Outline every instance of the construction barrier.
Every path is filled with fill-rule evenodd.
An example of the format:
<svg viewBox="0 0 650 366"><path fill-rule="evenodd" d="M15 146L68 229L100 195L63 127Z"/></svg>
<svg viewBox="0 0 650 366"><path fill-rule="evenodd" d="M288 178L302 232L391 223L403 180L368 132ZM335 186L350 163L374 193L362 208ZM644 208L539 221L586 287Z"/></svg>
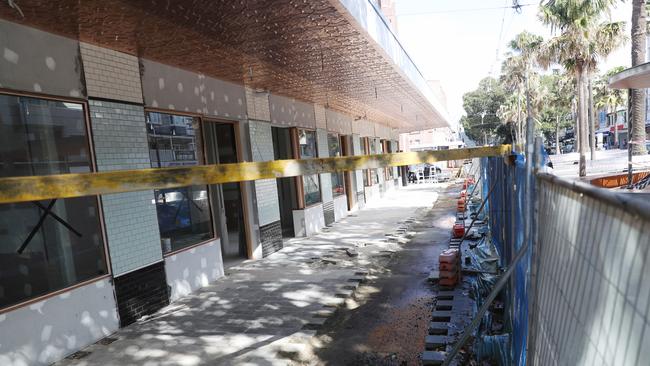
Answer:
<svg viewBox="0 0 650 366"><path fill-rule="evenodd" d="M524 156L517 153L512 160L499 157L481 159L482 191L485 199L490 187L494 186L493 192L486 201L491 240L499 253L502 267L509 267L515 254L524 244L526 181L526 174ZM504 302L505 308L509 310L506 324L511 330L510 344L512 348L513 365L526 365L526 350L528 331L528 274L532 244L517 265L505 291Z"/></svg>
<svg viewBox="0 0 650 366"><path fill-rule="evenodd" d="M516 154L515 159L492 157L481 159L482 190L484 196L494 181L499 182L487 201L490 239L499 252L502 268L508 268L519 248L527 248L516 265L503 294L506 308L511 358L501 364L529 365L646 365L650 356L650 280L650 202L637 194L623 194L541 173L535 175L531 186L527 187L524 157ZM534 211L530 238L525 238L526 204ZM532 190L535 200L527 201L527 189Z"/></svg>
<svg viewBox="0 0 650 366"><path fill-rule="evenodd" d="M593 187L583 183L571 182L546 174L538 174L538 212L537 239L533 265L535 289L533 310L531 314L531 333L529 362L536 365L647 365L650 359L650 326L648 314L650 310L650 251L650 203L637 194L623 194Z"/></svg>

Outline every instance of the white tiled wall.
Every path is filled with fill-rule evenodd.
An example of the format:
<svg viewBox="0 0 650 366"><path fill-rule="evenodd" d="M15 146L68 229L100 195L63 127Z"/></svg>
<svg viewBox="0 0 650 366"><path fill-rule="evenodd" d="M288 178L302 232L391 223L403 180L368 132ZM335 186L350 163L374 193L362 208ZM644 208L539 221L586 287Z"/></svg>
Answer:
<svg viewBox="0 0 650 366"><path fill-rule="evenodd" d="M156 210L153 200L154 196L152 191L132 192L106 195L102 196L103 210L112 269L115 276L162 260L162 256ZM90 100L89 107L98 171L150 168L150 164L143 107L129 104Z"/></svg>
<svg viewBox="0 0 650 366"><path fill-rule="evenodd" d="M279 203L276 180L274 179L256 180L254 183L256 195L259 221L260 226L266 225L280 220ZM272 132L270 123L255 121L250 121L249 123L251 146L253 161L257 162L262 161L269 161L274 159L272 136Z"/></svg>
<svg viewBox="0 0 650 366"><path fill-rule="evenodd" d="M80 44L80 50L83 63L87 91L88 97L97 97L138 103L142 103L142 91L139 68L138 57L111 50L82 42Z"/></svg>

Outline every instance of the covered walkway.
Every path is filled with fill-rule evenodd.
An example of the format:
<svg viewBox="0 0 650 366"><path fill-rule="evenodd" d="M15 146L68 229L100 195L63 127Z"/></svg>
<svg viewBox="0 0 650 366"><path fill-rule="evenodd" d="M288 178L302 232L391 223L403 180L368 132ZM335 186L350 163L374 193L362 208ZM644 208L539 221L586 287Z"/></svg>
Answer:
<svg viewBox="0 0 650 366"><path fill-rule="evenodd" d="M355 301L352 295L359 282L380 272L393 253L401 250L412 234L408 228L425 214L438 198L437 190L447 184L422 184L396 190L315 236L290 240L281 251L261 260L245 262L228 270L226 276L199 291L176 302L149 318L138 322L61 361L58 365L231 365L284 365L292 361L306 361L312 359L312 346L316 340L312 337L329 316L340 306L355 307Z"/></svg>

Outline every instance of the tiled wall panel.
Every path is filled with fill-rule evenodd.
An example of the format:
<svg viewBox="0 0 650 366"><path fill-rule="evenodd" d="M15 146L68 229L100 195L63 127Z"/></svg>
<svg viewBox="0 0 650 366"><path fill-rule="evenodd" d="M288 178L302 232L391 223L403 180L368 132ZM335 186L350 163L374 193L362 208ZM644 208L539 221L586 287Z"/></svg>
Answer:
<svg viewBox="0 0 650 366"><path fill-rule="evenodd" d="M137 57L112 50L81 42L80 48L84 69L84 74L88 96L137 103L142 104L142 91L138 61Z"/></svg>
<svg viewBox="0 0 650 366"><path fill-rule="evenodd" d="M132 192L106 195L102 196L103 210L113 273L116 276L161 260L162 256L156 210L153 200L154 196L152 191ZM89 102L91 122L98 170L103 171L150 168L150 164L143 107L130 104L91 100Z"/></svg>
<svg viewBox="0 0 650 366"><path fill-rule="evenodd" d="M279 203L276 181L275 179L265 179L263 180L256 180L254 183L256 193L257 205L260 227L280 220ZM271 127L270 123L254 121L249 122L251 145L253 161L257 162L264 161L269 161L274 159Z"/></svg>
<svg viewBox="0 0 650 366"><path fill-rule="evenodd" d="M256 91L249 87L246 87L246 92L247 114L248 118L258 120L266 121L270 121L269 93Z"/></svg>

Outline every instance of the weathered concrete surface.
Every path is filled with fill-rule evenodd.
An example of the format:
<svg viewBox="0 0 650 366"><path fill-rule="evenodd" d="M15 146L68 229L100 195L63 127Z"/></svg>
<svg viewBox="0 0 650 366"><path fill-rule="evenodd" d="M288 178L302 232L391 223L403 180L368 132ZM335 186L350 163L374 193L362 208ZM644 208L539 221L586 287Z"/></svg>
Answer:
<svg viewBox="0 0 650 366"><path fill-rule="evenodd" d="M431 320L435 293L428 279L429 273L437 264L439 253L447 247L455 217L455 208L457 189L452 190L447 187L438 186L441 192L438 201L411 229L416 233L413 239L393 256L376 278L361 285L357 293L358 308L350 309L341 309L319 332L324 347L316 352L320 363L331 365L421 365L420 355L425 348L425 340Z"/></svg>
<svg viewBox="0 0 650 366"><path fill-rule="evenodd" d="M443 234L426 237L417 236L415 247L402 245L412 234L411 227L434 225L444 227L447 236L451 224L438 222L427 212L437 197L432 185L417 185L393 193L331 227L317 236L291 240L284 249L265 259L245 262L228 270L227 276L194 294L180 300L148 320L141 321L117 332L108 339L89 347L80 359L62 360L58 365L111 366L142 365L262 365L325 364L313 350L321 341L313 336L329 315L336 314L336 306L356 307L356 302L348 296L362 287L367 290L373 286L358 285L362 281L371 281L378 276L391 275L385 271L387 263L400 262L390 280L392 285L403 289L409 296L395 298L390 309L366 308L362 311L372 318L382 311L394 315L393 322L409 322L418 317L422 323L419 334L408 332L409 338L419 343L422 351L429 320L421 306L430 307L430 292L424 286L431 265L427 257L435 256L437 249L430 241L443 238ZM390 323L372 330L373 345L388 345L394 340ZM349 256L345 249L354 249L359 256ZM415 285L407 280L421 280L422 286ZM427 218L421 223L416 223L425 213ZM400 311L404 306L412 311Z"/></svg>

